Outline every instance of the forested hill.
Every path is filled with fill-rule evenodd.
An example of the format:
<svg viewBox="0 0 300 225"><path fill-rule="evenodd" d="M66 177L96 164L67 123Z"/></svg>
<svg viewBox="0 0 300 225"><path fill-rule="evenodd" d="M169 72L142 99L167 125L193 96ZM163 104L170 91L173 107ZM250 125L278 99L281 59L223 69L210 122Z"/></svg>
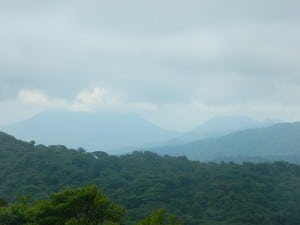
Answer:
<svg viewBox="0 0 300 225"><path fill-rule="evenodd" d="M66 187L75 187L90 184L95 184L116 202L128 209L129 223L146 216L148 212L158 208L166 208L168 212L174 213L188 225L247 225L251 224L270 225L291 225L300 224L299 210L300 206L300 167L289 163L279 162L270 164L266 163L257 164L247 163L240 165L232 163L201 163L194 161L190 161L185 157L160 156L150 152L137 152L119 157L107 155L105 152L87 153L82 150L78 151L61 146L45 146L19 141L8 135L0 132L0 197L12 202L17 194L31 194L34 199L47 197L49 193L60 190Z"/></svg>
<svg viewBox="0 0 300 225"><path fill-rule="evenodd" d="M220 137L201 140L181 145L160 147L151 150L160 154L179 155L185 154L189 159L205 161L229 160L239 161L243 160L262 161L267 161L286 160L293 163L300 163L300 122L293 123L282 123L263 128L256 128L240 131Z"/></svg>

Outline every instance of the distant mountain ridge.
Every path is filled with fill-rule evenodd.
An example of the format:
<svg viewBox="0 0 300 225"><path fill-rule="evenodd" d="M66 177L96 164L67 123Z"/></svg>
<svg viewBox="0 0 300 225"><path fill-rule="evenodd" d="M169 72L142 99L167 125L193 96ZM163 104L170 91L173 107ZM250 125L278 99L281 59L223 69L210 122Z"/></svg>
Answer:
<svg viewBox="0 0 300 225"><path fill-rule="evenodd" d="M2 128L2 130L24 140L34 140L38 143L50 145L57 144L62 144L74 148L82 147L91 151L103 150L112 153L119 152L123 149L139 148L149 143L164 141L174 137L179 134L161 128L135 115L124 113L112 113L106 112L98 113L78 112L56 111L45 111L27 120Z"/></svg>
<svg viewBox="0 0 300 225"><path fill-rule="evenodd" d="M251 128L258 128L270 126L280 122L275 120L267 120L259 121L252 119L248 117L240 116L219 116L211 119L207 121L193 129L179 136L172 140L169 140L167 144L182 144L209 138L218 137L226 135L234 132L243 130Z"/></svg>
<svg viewBox="0 0 300 225"><path fill-rule="evenodd" d="M165 146L151 149L151 150L160 154L179 155L185 155L190 159L205 161L212 161L217 160L239 158L240 160L244 158L265 158L263 159L273 158L277 160L286 159L296 157L300 158L300 122L296 122L294 123L284 123L276 124L272 126L263 128L254 128L236 132L220 137L211 138L174 146Z"/></svg>

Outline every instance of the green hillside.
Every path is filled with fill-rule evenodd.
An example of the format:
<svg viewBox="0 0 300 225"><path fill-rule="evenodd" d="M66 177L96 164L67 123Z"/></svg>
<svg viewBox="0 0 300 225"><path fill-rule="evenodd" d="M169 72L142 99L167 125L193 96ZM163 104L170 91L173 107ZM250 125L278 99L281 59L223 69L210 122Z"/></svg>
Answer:
<svg viewBox="0 0 300 225"><path fill-rule="evenodd" d="M295 123L287 123L277 124L269 127L263 128L248 129L220 137L196 141L191 143L181 145L160 147L152 150L160 154L179 155L185 155L190 159L205 161L226 160L230 159L236 161L250 160L253 161L267 161L286 160L295 163L300 163L300 122Z"/></svg>
<svg viewBox="0 0 300 225"><path fill-rule="evenodd" d="M299 210L300 206L300 166L283 162L254 164L250 163L245 163L241 165L233 163L202 163L194 161L190 161L185 157L160 156L151 152L136 152L118 157L108 155L104 152L86 153L83 149L77 150L68 149L63 146L44 146L20 141L4 133L0 133L0 198L6 199L10 202L14 201L17 195L30 194L33 199L48 198L49 194L60 190L66 187L76 187L90 184L94 184L114 201L120 205L128 209L128 224L132 224L142 218L146 217L150 211L160 208L165 208L169 213L173 213L189 225L248 225L252 224L269 225L291 225L300 224Z"/></svg>

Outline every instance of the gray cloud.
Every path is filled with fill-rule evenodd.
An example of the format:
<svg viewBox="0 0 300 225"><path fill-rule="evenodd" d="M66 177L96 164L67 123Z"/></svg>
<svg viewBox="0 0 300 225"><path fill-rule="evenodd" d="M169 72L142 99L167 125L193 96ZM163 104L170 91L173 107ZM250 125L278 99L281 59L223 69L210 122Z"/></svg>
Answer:
<svg viewBox="0 0 300 225"><path fill-rule="evenodd" d="M17 99L21 90L40 90L50 98L70 101L83 90L91 90L95 88L103 88L111 90L122 96L124 104L144 102L158 106L157 112L147 116L157 121L163 121L168 111L180 108L179 116L189 115L190 123L210 116L213 110L205 110L211 107L221 113L246 114L248 112L238 109L252 106L257 107L267 105L270 113L276 107L276 115L285 119L296 119L289 113L280 113L278 105L288 105L290 110L299 106L300 66L300 15L300 2L291 0L285 1L274 0L270 1L224 1L168 0L140 1L136 0L124 1L119 0L101 1L92 0L84 1L59 0L47 1L27 0L0 1L0 101L5 102ZM205 109L200 113L199 101ZM259 117L259 109L251 115ZM266 116L267 107L261 117Z"/></svg>

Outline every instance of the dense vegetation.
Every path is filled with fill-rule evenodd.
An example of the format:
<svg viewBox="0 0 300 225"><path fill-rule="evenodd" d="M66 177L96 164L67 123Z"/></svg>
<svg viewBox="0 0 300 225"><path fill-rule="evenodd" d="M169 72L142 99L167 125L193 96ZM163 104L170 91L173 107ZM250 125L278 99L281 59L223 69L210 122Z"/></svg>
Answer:
<svg viewBox="0 0 300 225"><path fill-rule="evenodd" d="M189 159L207 161L231 160L239 162L239 161L244 160L257 162L262 161L274 161L283 160L300 164L300 122L296 122L294 123L283 123L263 128L256 128L239 131L220 137L206 139L180 145L160 147L152 150L154 152L172 155L186 155Z"/></svg>
<svg viewBox="0 0 300 225"><path fill-rule="evenodd" d="M115 156L110 156L103 152L87 153L82 149L76 150L68 149L63 146L44 146L20 141L0 132L0 198L6 199L10 202L14 200L16 195L31 194L34 199L47 198L50 192L58 191L66 187L75 187L90 184L94 184L116 202L129 210L127 223L132 224L147 216L148 212L152 211L158 208L165 208L168 212L172 212L189 225L244 225L251 224L270 225L291 225L300 224L300 166L283 162L254 164L250 163L239 164L231 163L202 163L188 160L184 157L159 156L151 152L137 152L119 157Z"/></svg>
<svg viewBox="0 0 300 225"><path fill-rule="evenodd" d="M52 194L50 199L36 201L32 203L28 201L28 198L23 197L17 202L11 205L4 204L0 205L0 224L3 225L120 225L126 223L126 210L117 205L97 190L96 186L85 186L87 187L72 189L68 189L61 192ZM154 212L148 217L140 221L135 225L181 225L180 221L174 216L166 216L165 212L161 209Z"/></svg>

